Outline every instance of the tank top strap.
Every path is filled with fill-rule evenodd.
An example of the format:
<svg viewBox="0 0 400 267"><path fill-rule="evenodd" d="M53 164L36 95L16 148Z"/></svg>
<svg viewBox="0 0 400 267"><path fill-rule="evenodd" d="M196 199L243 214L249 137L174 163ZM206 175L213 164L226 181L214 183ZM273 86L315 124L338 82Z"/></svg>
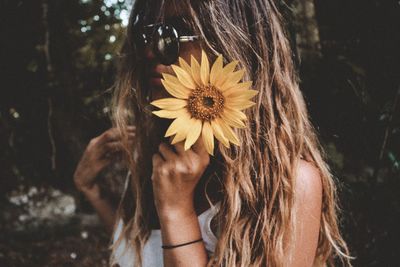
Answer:
<svg viewBox="0 0 400 267"><path fill-rule="evenodd" d="M218 233L213 233L212 229L211 228L211 222L216 213L217 213L220 206L220 202L217 202L217 203L213 205L207 210L200 215L199 216L199 221L202 228L202 231L204 235L204 239L207 250L214 251L215 247L215 243L216 244L218 239L217 238Z"/></svg>

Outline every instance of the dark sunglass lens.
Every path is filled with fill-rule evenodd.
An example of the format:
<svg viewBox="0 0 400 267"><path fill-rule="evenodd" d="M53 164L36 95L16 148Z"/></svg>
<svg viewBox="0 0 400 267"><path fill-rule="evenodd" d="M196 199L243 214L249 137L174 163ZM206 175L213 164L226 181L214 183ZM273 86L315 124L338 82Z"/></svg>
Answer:
<svg viewBox="0 0 400 267"><path fill-rule="evenodd" d="M169 65L173 63L177 60L179 53L179 42L178 38L179 38L177 31L170 25L160 25L154 35L154 49L160 59L161 63L165 65Z"/></svg>
<svg viewBox="0 0 400 267"><path fill-rule="evenodd" d="M141 27L138 26L133 28L132 36L133 38L133 43L135 47L136 52L140 54L143 50L146 43L146 36L141 28Z"/></svg>
<svg viewBox="0 0 400 267"><path fill-rule="evenodd" d="M140 32L138 32L134 34L134 43L136 47L137 52L142 53L143 50L146 43L146 38L144 34Z"/></svg>

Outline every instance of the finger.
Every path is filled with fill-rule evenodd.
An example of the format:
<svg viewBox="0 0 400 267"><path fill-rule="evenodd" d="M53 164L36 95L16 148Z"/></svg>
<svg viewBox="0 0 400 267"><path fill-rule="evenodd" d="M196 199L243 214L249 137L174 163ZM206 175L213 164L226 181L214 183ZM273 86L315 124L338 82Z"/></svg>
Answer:
<svg viewBox="0 0 400 267"><path fill-rule="evenodd" d="M153 170L155 169L163 163L163 160L160 154L157 153L152 156L152 160Z"/></svg>
<svg viewBox="0 0 400 267"><path fill-rule="evenodd" d="M171 148L170 146L164 143L161 143L159 146L159 151L162 156L165 160L172 160L176 159L177 155Z"/></svg>
<svg viewBox="0 0 400 267"><path fill-rule="evenodd" d="M118 128L114 127L109 129L99 136L100 139L100 143L103 143L113 141L121 140L122 138L122 136ZM134 127L128 126L127 129L126 133L128 137L128 139L130 138L134 138L136 135L136 130Z"/></svg>
<svg viewBox="0 0 400 267"><path fill-rule="evenodd" d="M111 163L112 161L111 157L103 157L103 158L99 160L99 162L101 165L101 169L102 169Z"/></svg>
<svg viewBox="0 0 400 267"><path fill-rule="evenodd" d="M197 156L197 157L203 165L203 166L207 166L210 162L210 156L205 146L202 138L199 138L190 150L192 150Z"/></svg>
<svg viewBox="0 0 400 267"><path fill-rule="evenodd" d="M100 161L106 160L110 160L112 159L114 154L118 152L105 152L99 156L97 160Z"/></svg>
<svg viewBox="0 0 400 267"><path fill-rule="evenodd" d="M113 153L124 150L123 149L123 146L121 142L119 141L112 141L104 144L101 148L101 154L103 155L107 153Z"/></svg>
<svg viewBox="0 0 400 267"><path fill-rule="evenodd" d="M128 138L129 139L134 139L136 136L136 129L132 129L134 130L127 128L126 135ZM117 141L118 140L122 139L122 135L118 134L120 135L117 135L116 139L117 137Z"/></svg>
<svg viewBox="0 0 400 267"><path fill-rule="evenodd" d="M192 147L192 149L196 154L203 155L208 154L208 153L203 142L203 139L201 138L199 138Z"/></svg>
<svg viewBox="0 0 400 267"><path fill-rule="evenodd" d="M107 159L111 161L112 160L114 160L121 156L121 151L115 151L117 152L113 152L105 153L104 157L103 157L99 160Z"/></svg>
<svg viewBox="0 0 400 267"><path fill-rule="evenodd" d="M174 147L178 154L181 155L183 155L188 152L184 150L184 142L179 142L175 144L174 143Z"/></svg>
<svg viewBox="0 0 400 267"><path fill-rule="evenodd" d="M117 128L111 128L101 134L99 137L101 145L103 143L117 140L120 136L119 132Z"/></svg>

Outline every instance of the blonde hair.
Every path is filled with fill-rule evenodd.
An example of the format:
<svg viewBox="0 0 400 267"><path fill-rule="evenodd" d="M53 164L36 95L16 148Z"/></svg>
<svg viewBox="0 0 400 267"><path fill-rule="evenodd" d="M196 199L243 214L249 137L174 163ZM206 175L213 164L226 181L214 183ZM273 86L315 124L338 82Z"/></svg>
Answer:
<svg viewBox="0 0 400 267"><path fill-rule="evenodd" d="M211 54L222 53L228 61L238 59L242 68L246 69L245 80L252 80L254 89L260 91L255 100L256 105L246 111L249 127L236 132L242 142L240 147L233 146L228 150L219 143L214 160L219 163L208 178L217 180L222 187L221 206L216 217L222 229L214 252L208 266L285 266L285 250L290 243L295 225L295 215L293 211L294 191L297 164L301 158L313 163L319 170L323 188L321 224L315 265L333 265L337 258L345 265L351 266L346 245L340 234L337 216L336 191L333 178L326 163L314 129L311 125L296 74L293 68L292 53L284 30L280 14L273 0L231 0L201 1L179 0L179 7L189 11L188 22L196 34L201 35L202 47ZM147 147L144 141L151 144L152 119L145 111L147 100L141 79L143 74L135 56L135 48L133 44L132 25L137 14L143 12L149 17L161 19L166 4L177 4L173 1L137 0L133 9L125 43L121 55L121 61L113 99L113 122L126 138L126 126L133 123L137 128L136 144L132 147L126 146L126 155L132 175L130 187L120 206L119 215L124 221L124 237L129 240L136 254L136 266L141 266L143 247L150 234L150 220L155 214L150 183L151 155L154 151L153 147ZM160 14L153 14L154 10L160 10Z"/></svg>

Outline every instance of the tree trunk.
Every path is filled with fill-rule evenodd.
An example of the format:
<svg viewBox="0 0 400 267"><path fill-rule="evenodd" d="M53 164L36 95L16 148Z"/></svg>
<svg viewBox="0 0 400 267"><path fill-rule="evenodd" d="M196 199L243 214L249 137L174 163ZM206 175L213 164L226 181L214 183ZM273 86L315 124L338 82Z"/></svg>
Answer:
<svg viewBox="0 0 400 267"><path fill-rule="evenodd" d="M313 0L291 0L291 6L293 10L294 23L296 34L296 44L299 55L299 61L313 61L319 59L321 56L321 48L319 31L318 24L316 18L316 14L314 2Z"/></svg>

